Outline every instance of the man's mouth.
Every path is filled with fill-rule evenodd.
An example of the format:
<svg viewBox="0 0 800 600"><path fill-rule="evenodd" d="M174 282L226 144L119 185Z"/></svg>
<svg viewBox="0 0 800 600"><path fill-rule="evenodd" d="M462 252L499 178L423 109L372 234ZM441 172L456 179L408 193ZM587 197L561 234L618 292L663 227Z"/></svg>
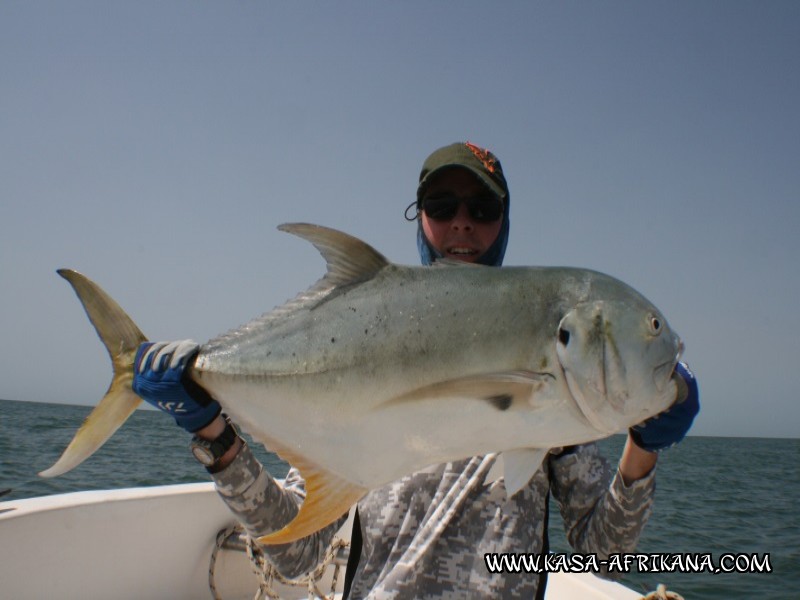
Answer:
<svg viewBox="0 0 800 600"><path fill-rule="evenodd" d="M461 247L455 246L457 247L451 247L446 250L448 254L456 255L469 256L474 255L478 253L478 251L474 249L466 247Z"/></svg>

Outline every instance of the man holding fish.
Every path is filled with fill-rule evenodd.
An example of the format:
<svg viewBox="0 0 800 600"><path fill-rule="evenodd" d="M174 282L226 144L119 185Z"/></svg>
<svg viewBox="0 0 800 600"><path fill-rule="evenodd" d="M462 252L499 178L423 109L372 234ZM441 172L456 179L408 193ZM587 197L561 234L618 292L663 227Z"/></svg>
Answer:
<svg viewBox="0 0 800 600"><path fill-rule="evenodd" d="M559 505L569 542L576 551L600 556L633 551L652 508L657 452L682 440L699 408L696 380L686 366L679 362L671 377L678 396L665 412L631 428L617 471L613 471L593 443L499 456L490 454L432 466L371 491L358 501L358 531L354 531L354 559L348 567L349 598L384 597L402 598L543 597L547 577L523 573L490 573L483 562L484 553L547 553L548 500L551 494ZM212 475L220 495L254 538L279 530L294 518L306 495L305 481L294 468L281 486L261 466L219 406L197 382L183 375L187 365L193 364L200 346L185 342L142 344L135 356L133 390L153 405L172 414L180 425L193 434L192 451ZM471 143L455 143L434 151L424 163L415 202L409 206L418 222L417 241L423 265L459 262L501 266L509 234L510 195L500 162L492 153ZM272 563L287 577L298 576L316 567L346 514L329 525L295 542L263 546ZM497 411L508 410L514 394L492 394L487 398ZM559 328L559 343L567 345L570 333Z"/></svg>

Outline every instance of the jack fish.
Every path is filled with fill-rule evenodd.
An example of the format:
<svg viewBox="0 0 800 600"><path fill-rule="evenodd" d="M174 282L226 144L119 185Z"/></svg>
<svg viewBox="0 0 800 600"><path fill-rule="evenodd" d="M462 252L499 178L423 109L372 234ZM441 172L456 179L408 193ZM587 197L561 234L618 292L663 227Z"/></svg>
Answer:
<svg viewBox="0 0 800 600"><path fill-rule="evenodd" d="M677 396L672 374L683 346L661 313L638 292L618 280L598 272L573 268L517 267L492 268L451 262L433 268L395 265L366 243L339 231L308 224L287 224L278 228L312 242L327 261L327 274L313 286L286 304L204 344L189 372L191 378L209 392L244 431L299 469L306 482L307 496L296 518L284 528L260 539L264 543L286 543L303 537L334 521L370 490L434 465L478 455L500 453L507 494L513 495L528 482L549 448L593 441L628 428L668 408ZM89 416L55 465L40 475L51 477L73 469L101 446L141 402L131 389L134 355L145 336L115 301L94 283L74 270L58 271L73 287L111 357L114 374L108 393Z"/></svg>

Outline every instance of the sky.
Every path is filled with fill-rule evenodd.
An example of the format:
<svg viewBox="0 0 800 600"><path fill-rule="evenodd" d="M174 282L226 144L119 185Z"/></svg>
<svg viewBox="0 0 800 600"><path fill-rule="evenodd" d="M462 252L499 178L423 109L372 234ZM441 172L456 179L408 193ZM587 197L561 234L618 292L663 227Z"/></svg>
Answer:
<svg viewBox="0 0 800 600"><path fill-rule="evenodd" d="M69 286L54 273L61 266L78 269L105 287L151 339L209 339L278 305L319 279L325 264L310 244L275 229L283 222L306 221L337 228L364 239L396 263L416 264L415 225L404 220L424 158L437 147L465 139L489 148L501 159L511 190L511 235L505 265L583 266L609 273L634 286L658 306L686 343L684 357L699 377L702 407L693 435L792 437L800 435L798 360L800 356L800 4L792 1L550 2L274 2L270 1L0 2L0 398L94 405L105 392L111 373L108 358Z"/></svg>

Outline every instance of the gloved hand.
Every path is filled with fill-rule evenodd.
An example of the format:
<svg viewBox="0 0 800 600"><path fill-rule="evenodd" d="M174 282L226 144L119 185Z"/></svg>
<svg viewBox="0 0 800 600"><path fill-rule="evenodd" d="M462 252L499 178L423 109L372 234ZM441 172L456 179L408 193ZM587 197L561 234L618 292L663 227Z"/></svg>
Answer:
<svg viewBox="0 0 800 600"><path fill-rule="evenodd" d="M132 390L150 404L174 417L177 424L192 434L208 425L221 413L221 407L204 389L188 378L184 378L186 366L199 350L199 345L191 340L184 340L174 342L142 343L136 352Z"/></svg>
<svg viewBox="0 0 800 600"><path fill-rule="evenodd" d="M635 444L646 451L659 452L676 444L684 438L699 410L699 395L698 386L694 375L685 364L678 362L673 375L678 385L678 393L676 401L673 405L663 412L630 429L630 434Z"/></svg>

